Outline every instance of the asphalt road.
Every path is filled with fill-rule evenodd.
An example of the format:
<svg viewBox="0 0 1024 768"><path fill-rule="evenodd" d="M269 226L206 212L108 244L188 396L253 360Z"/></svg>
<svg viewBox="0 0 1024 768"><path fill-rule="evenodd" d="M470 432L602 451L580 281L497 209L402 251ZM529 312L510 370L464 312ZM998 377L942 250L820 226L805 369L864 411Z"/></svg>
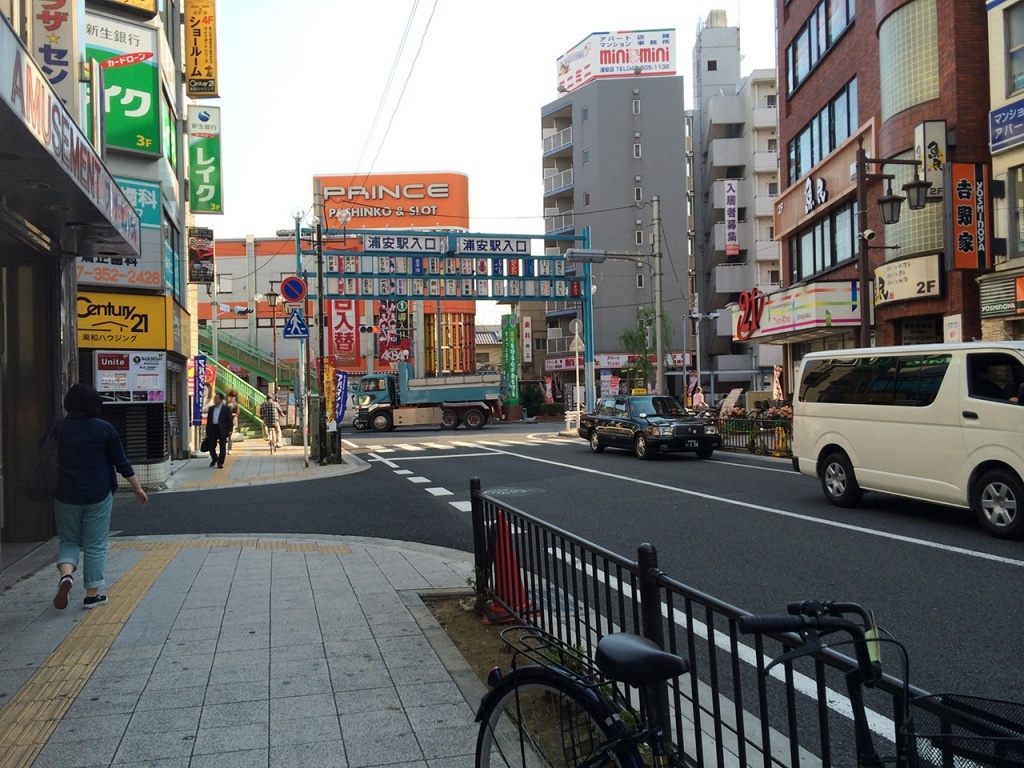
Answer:
<svg viewBox="0 0 1024 768"><path fill-rule="evenodd" d="M781 612L788 601L809 598L855 600L876 611L880 624L909 646L912 658L912 682L931 691L955 690L1006 699L1019 698L1024 686L1024 667L1018 659L1024 636L1019 585L1024 574L1024 543L995 540L980 530L969 513L867 494L859 508L844 511L827 505L815 480L795 474L787 461L724 452L705 462L688 455L666 455L645 463L620 450L593 455L583 440L557 439L557 425L500 425L477 432L421 430L346 434L347 447L373 463L369 470L354 475L293 484L154 495L145 513L116 508L112 527L128 534L185 533L313 533L380 536L471 550L468 479L479 476L484 490L500 495L503 501L619 553L633 557L638 544L649 541L658 548L662 570L675 579L751 612Z"/></svg>

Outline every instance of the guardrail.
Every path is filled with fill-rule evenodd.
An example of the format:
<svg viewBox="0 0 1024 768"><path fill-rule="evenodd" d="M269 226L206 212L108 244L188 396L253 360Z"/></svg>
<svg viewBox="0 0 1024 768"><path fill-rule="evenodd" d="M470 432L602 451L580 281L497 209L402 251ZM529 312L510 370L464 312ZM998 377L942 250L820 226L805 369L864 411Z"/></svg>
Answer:
<svg viewBox="0 0 1024 768"><path fill-rule="evenodd" d="M858 667L852 658L827 649L801 659L784 661L766 675L768 660L804 644L796 634L766 637L741 635L736 622L745 611L674 580L659 569L656 548L647 543L638 548L636 561L613 552L504 503L482 491L477 477L470 481L477 592L481 599L490 598L515 620L541 628L593 657L598 639L611 632L628 631L641 634L690 661L691 672L665 685L654 697L657 717L664 717L674 765L781 768L823 768L855 762L853 727L845 700L844 675ZM903 682L887 675L866 694L873 730L882 752L904 755ZM495 544L498 529L505 526L510 545L499 552ZM625 692L630 707L640 706L635 695ZM911 685L910 696L927 694Z"/></svg>
<svg viewBox="0 0 1024 768"><path fill-rule="evenodd" d="M792 421L783 419L750 418L738 417L736 418L720 418L716 420L722 441L722 447L735 450L746 450L756 454L790 457L792 453Z"/></svg>
<svg viewBox="0 0 1024 768"><path fill-rule="evenodd" d="M266 396L221 364L211 359L207 364L214 366L216 370L215 391L225 396L229 390L235 390L240 408L254 418L259 420L259 406L266 400Z"/></svg>

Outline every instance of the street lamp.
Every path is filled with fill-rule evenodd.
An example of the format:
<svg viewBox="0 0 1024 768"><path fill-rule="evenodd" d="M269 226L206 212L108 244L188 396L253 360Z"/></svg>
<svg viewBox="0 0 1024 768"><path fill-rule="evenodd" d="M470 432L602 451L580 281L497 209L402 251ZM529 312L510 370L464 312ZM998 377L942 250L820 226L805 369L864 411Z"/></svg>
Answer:
<svg viewBox="0 0 1024 768"><path fill-rule="evenodd" d="M689 316L696 323L695 334L695 365L697 376L697 386L701 387L701 328L700 321L717 319L721 314L717 312L703 314L699 312L699 298L695 293L694 298L693 308ZM714 395L713 379L711 379L711 395Z"/></svg>
<svg viewBox="0 0 1024 768"><path fill-rule="evenodd" d="M907 199L911 210L920 210L926 206L927 194L932 182L920 179L919 170L922 164L918 160L878 159L868 157L863 145L863 135L858 140L856 159L856 186L858 213L858 290L860 302L860 332L859 347L869 347L871 342L870 298L869 291L869 249L879 247L868 245L873 236L867 226L867 182L884 179L887 183L887 194L878 199L880 213L884 224L889 225L899 221L902 202ZM893 175L866 171L869 164L882 168L886 165L913 166L915 179L903 185L903 191L907 193L907 197L893 194L892 187Z"/></svg>
<svg viewBox="0 0 1024 768"><path fill-rule="evenodd" d="M273 355L273 368L274 372L273 376L274 390L276 395L278 380L277 336L276 314L276 310L279 294L271 289L264 295L267 301L272 310L272 323Z"/></svg>

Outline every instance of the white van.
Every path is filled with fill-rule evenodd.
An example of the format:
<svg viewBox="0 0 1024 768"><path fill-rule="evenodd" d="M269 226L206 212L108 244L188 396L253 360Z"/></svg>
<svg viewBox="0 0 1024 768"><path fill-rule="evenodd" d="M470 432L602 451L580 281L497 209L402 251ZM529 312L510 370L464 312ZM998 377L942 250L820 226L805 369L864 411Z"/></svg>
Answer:
<svg viewBox="0 0 1024 768"><path fill-rule="evenodd" d="M819 478L827 500L838 506L855 506L865 489L974 510L982 526L992 535L1004 538L1024 538L1024 342L977 342L840 350L808 354L802 361L794 400L793 465L800 473Z"/></svg>

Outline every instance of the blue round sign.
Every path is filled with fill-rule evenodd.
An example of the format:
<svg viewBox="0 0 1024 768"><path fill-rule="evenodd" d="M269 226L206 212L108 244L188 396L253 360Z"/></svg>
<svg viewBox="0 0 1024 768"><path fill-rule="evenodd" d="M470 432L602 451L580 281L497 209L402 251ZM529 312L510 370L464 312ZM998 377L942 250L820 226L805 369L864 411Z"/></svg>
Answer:
<svg viewBox="0 0 1024 768"><path fill-rule="evenodd" d="M295 276L288 276L281 281L280 288L280 293L286 303L297 303L303 301L307 294L307 287L305 282L302 278Z"/></svg>

